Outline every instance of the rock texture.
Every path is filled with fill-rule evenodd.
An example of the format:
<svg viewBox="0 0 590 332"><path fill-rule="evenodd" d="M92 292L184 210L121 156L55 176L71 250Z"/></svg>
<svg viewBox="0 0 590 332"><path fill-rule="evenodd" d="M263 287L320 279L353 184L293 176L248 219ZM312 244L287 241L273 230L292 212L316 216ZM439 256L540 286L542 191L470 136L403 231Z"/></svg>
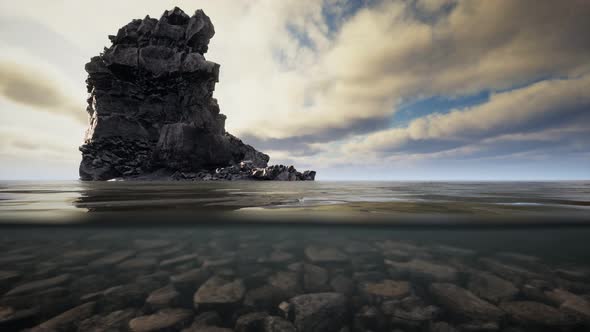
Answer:
<svg viewBox="0 0 590 332"><path fill-rule="evenodd" d="M113 44L100 55L92 58L85 68L88 73L87 86L89 94L87 110L90 120L84 143L80 148L83 156L79 171L81 180L138 179L165 178L179 180L314 180L315 171L298 172L291 166L268 166L269 156L258 151L224 130L226 117L222 114L213 93L219 77L219 64L204 59L209 43L215 32L211 19L201 10L197 10L191 18L177 7L164 13L159 20L147 16L143 19L137 19L122 27L115 36L108 36Z"/></svg>

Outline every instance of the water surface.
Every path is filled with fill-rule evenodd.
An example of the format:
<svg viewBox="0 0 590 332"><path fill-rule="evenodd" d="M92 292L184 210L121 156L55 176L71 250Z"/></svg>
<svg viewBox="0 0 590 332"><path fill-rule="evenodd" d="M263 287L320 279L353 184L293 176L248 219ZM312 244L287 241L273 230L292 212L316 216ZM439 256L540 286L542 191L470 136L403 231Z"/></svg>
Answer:
<svg viewBox="0 0 590 332"><path fill-rule="evenodd" d="M275 218L279 219L289 216L319 217L326 216L346 219L375 217L392 221L410 217L429 217L441 220L457 218L534 218L573 219L588 216L590 209L590 182L579 181L575 182L321 182L254 182L250 181L224 182L0 182L0 219L32 220L52 223L68 220L78 220L90 214L129 215L136 213L155 213L199 215L194 212L220 213L232 217Z"/></svg>

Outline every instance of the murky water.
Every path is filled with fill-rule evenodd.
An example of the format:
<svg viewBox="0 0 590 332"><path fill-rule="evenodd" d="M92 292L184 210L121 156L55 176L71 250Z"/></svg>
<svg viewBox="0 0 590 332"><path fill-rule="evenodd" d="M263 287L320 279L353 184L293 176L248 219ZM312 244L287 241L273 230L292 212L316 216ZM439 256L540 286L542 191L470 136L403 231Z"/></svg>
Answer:
<svg viewBox="0 0 590 332"><path fill-rule="evenodd" d="M220 183L10 183L2 183L0 194L0 310L0 331L19 331L30 328L37 331L432 331L588 331L590 324L590 225L587 221L590 198L590 182L537 183L329 183L224 182Z"/></svg>

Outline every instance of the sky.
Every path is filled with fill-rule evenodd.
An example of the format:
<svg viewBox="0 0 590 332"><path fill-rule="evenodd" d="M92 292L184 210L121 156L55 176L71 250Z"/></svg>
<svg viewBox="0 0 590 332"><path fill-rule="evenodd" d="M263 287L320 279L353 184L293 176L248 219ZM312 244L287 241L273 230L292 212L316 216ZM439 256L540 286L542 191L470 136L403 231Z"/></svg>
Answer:
<svg viewBox="0 0 590 332"><path fill-rule="evenodd" d="M509 0L405 0L395 1L363 0L229 0L201 1L125 0L0 1L0 179L78 179L79 150L87 124L84 64L111 44L107 37L134 18L159 17L166 10L178 6L190 14L201 7L213 22L216 31L205 58L221 65L220 79L214 94L227 117L226 130L271 156L271 163L293 164L299 169L316 169L319 180L565 180L590 179L590 0Z"/></svg>

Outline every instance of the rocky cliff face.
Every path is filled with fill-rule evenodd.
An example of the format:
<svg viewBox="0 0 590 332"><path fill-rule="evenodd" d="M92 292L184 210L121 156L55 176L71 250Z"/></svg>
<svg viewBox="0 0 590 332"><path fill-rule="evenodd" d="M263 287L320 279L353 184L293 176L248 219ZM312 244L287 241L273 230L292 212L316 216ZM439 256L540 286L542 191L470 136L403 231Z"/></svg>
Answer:
<svg viewBox="0 0 590 332"><path fill-rule="evenodd" d="M267 167L269 156L258 151L224 130L226 116L221 114L217 101L212 95L219 76L219 64L204 59L209 43L215 32L210 19L202 10L197 10L191 18L178 8L165 12L159 20L148 17L134 20L119 30L116 36L108 36L113 44L100 55L92 58L85 68L88 73L87 86L89 94L87 110L90 117L90 126L86 134L84 144L80 147L83 157L80 166L80 179L85 180L106 180L116 178L149 178L155 174L173 179L262 179L313 180L315 172L299 173L291 167Z"/></svg>

